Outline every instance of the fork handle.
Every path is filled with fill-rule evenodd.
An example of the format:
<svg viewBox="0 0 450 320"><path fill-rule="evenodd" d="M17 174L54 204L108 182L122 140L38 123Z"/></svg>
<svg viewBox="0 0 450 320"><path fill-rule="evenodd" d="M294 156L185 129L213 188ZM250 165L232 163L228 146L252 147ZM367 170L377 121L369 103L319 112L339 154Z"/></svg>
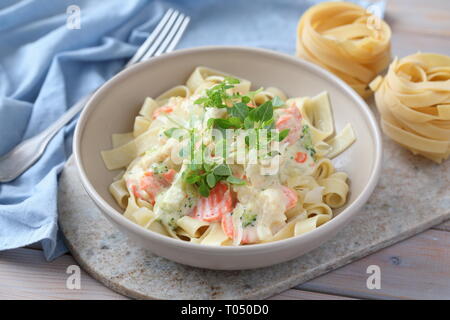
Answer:
<svg viewBox="0 0 450 320"><path fill-rule="evenodd" d="M20 175L38 160L55 134L76 115L82 110L86 103L92 95L92 93L85 96L69 109L54 123L49 127L37 135L24 140L6 154L0 157L0 183L12 181Z"/></svg>
<svg viewBox="0 0 450 320"><path fill-rule="evenodd" d="M38 135L44 136L49 140L61 129L81 111L88 101L92 96L95 91L80 99L78 102L71 107L55 122L50 126Z"/></svg>

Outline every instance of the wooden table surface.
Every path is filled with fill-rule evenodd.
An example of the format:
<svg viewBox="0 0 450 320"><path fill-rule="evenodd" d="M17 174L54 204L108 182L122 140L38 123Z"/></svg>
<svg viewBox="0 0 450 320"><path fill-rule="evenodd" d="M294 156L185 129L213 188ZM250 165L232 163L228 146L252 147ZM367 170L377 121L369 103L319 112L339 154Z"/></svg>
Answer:
<svg viewBox="0 0 450 320"><path fill-rule="evenodd" d="M275 296L271 299L425 299L450 299L450 221L420 234L317 278ZM70 290L66 288L67 274L67 267L76 263L69 253L51 262L47 262L37 246L0 252L0 299L127 299L104 286L82 271L81 276L81 290ZM420 51L450 54L450 0L388 0L385 20L391 25L393 33L393 53L399 57ZM366 282L369 275L366 271L369 265L378 265L381 271L381 289L367 289Z"/></svg>

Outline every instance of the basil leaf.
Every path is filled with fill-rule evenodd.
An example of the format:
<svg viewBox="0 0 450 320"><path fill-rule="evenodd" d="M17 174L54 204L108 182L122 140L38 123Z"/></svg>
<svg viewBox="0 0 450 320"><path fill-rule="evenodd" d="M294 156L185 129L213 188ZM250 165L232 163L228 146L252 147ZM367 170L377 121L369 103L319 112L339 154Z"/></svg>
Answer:
<svg viewBox="0 0 450 320"><path fill-rule="evenodd" d="M241 179L231 175L227 177L226 181L232 184L239 185L245 185L246 183L246 181L242 179Z"/></svg>
<svg viewBox="0 0 450 320"><path fill-rule="evenodd" d="M206 176L206 181L208 185L210 188L214 188L216 184L216 178L214 174L210 173Z"/></svg>
<svg viewBox="0 0 450 320"><path fill-rule="evenodd" d="M184 180L186 183L190 184L194 184L198 182L199 180L200 182L201 177L197 175L188 175Z"/></svg>
<svg viewBox="0 0 450 320"><path fill-rule="evenodd" d="M215 120L214 118L209 118L211 119L208 119L207 123L207 127L210 128L212 128L214 126Z"/></svg>
<svg viewBox="0 0 450 320"><path fill-rule="evenodd" d="M288 136L290 129L285 129L283 130L279 133L278 140L280 142L286 138Z"/></svg>
<svg viewBox="0 0 450 320"><path fill-rule="evenodd" d="M230 176L232 173L230 167L226 164L219 164L213 171L213 172L215 175L226 176Z"/></svg>
<svg viewBox="0 0 450 320"><path fill-rule="evenodd" d="M231 117L227 119L230 125L235 128L241 128L242 126L242 120L238 117Z"/></svg>
<svg viewBox="0 0 450 320"><path fill-rule="evenodd" d="M229 113L234 117L236 117L242 120L244 120L247 116L249 112L249 108L246 104L242 103L235 103L233 107L229 109Z"/></svg>
<svg viewBox="0 0 450 320"><path fill-rule="evenodd" d="M210 193L210 190L208 186L202 181L202 182L199 187L198 190L201 196L206 197L208 197Z"/></svg>
<svg viewBox="0 0 450 320"><path fill-rule="evenodd" d="M247 96L242 96L241 100L244 105L245 103L245 105L249 103L251 100L251 98Z"/></svg>
<svg viewBox="0 0 450 320"><path fill-rule="evenodd" d="M214 122L214 127L216 127L226 129L231 128L231 125L227 119L215 118L213 124ZM208 121L209 123L209 120Z"/></svg>
<svg viewBox="0 0 450 320"><path fill-rule="evenodd" d="M254 127L254 123L253 120L252 120L248 117L247 116L244 120L244 127L245 129L249 129Z"/></svg>
<svg viewBox="0 0 450 320"><path fill-rule="evenodd" d="M273 129L274 127L274 118L272 118L268 120L263 122L263 127L266 129Z"/></svg>
<svg viewBox="0 0 450 320"><path fill-rule="evenodd" d="M266 101L266 102L251 111L249 114L250 119L261 122L267 121L273 118L273 107L271 101Z"/></svg>
<svg viewBox="0 0 450 320"><path fill-rule="evenodd" d="M242 122L240 118L235 117L231 117L227 119L217 118L214 119L214 126L220 128L225 129L234 128L238 128L242 127Z"/></svg>

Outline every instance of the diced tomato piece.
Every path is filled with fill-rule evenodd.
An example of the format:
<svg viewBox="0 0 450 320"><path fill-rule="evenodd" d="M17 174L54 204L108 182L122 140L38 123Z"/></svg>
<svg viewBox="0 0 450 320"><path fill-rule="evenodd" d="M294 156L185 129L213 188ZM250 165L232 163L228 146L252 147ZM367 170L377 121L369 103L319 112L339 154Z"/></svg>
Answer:
<svg viewBox="0 0 450 320"><path fill-rule="evenodd" d="M286 211L296 206L298 199L298 197L295 191L288 187L284 186L282 186L282 190L287 199Z"/></svg>
<svg viewBox="0 0 450 320"><path fill-rule="evenodd" d="M153 114L153 119L155 119L163 113L171 113L173 110L174 109L170 106L163 106L161 107L156 109Z"/></svg>
<svg viewBox="0 0 450 320"><path fill-rule="evenodd" d="M163 177L167 182L172 183L173 180L175 175L176 175L176 171L173 169L169 169L168 171L162 174Z"/></svg>
<svg viewBox="0 0 450 320"><path fill-rule="evenodd" d="M162 186L159 180L156 176L152 175L144 175L141 179L139 185L140 188L150 194L155 192L159 190Z"/></svg>
<svg viewBox="0 0 450 320"><path fill-rule="evenodd" d="M165 188L169 186L170 186L170 182L165 179L164 177L160 177L156 175L152 172L151 171L149 172L145 172L143 177L141 179L139 185L140 190L145 191L149 198L151 203L154 203L157 195Z"/></svg>
<svg viewBox="0 0 450 320"><path fill-rule="evenodd" d="M198 202L195 208L193 209L192 216L208 222L219 221L223 215L232 211L233 209L233 203L230 190L228 190L228 186L223 183L218 183L212 190L211 188L210 195L206 198L202 197Z"/></svg>
<svg viewBox="0 0 450 320"><path fill-rule="evenodd" d="M248 103L247 106L251 108L256 108L256 105L252 104L253 103Z"/></svg>
<svg viewBox="0 0 450 320"><path fill-rule="evenodd" d="M127 181L127 186L129 190L133 193L135 197L149 202L154 205L157 195L160 193L166 188L170 186L173 181L176 171L171 169L161 175L155 174L152 170L144 172L140 178L136 182L133 178Z"/></svg>
<svg viewBox="0 0 450 320"><path fill-rule="evenodd" d="M132 191L134 196L136 197L134 198L140 198L140 196L137 190L137 186L135 185L131 185L131 191Z"/></svg>
<svg viewBox="0 0 450 320"><path fill-rule="evenodd" d="M291 114L295 117L299 119L302 119L302 116L299 109L295 103L294 103L286 109L286 113L287 112Z"/></svg>
<svg viewBox="0 0 450 320"><path fill-rule="evenodd" d="M287 137L283 140L290 144L294 143L300 138L302 126L301 121L302 117L300 112L297 107L294 105L284 110L286 111L279 117L276 123L276 128L280 131L287 129L289 129L289 133Z"/></svg>
<svg viewBox="0 0 450 320"><path fill-rule="evenodd" d="M295 157L295 161L299 163L304 163L307 159L307 154L303 152L297 152Z"/></svg>
<svg viewBox="0 0 450 320"><path fill-rule="evenodd" d="M289 114L282 114L278 119L276 123L276 126L280 131L286 127L287 123L291 120L292 116Z"/></svg>

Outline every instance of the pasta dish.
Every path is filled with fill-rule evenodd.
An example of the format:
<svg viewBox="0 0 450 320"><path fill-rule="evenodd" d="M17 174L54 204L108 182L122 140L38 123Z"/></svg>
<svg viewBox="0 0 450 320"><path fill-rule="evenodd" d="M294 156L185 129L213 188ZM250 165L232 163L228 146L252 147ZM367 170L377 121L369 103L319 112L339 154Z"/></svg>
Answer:
<svg viewBox="0 0 450 320"><path fill-rule="evenodd" d="M112 135L113 149L101 152L106 166L110 170L123 169L110 186L110 192L124 212L125 217L145 228L180 240L207 245L239 245L263 243L293 237L313 230L333 218L333 210L345 205L349 191L347 173L336 171L330 160L348 148L356 139L352 127L349 123L336 135L328 93L323 92L313 97L299 97L289 98L279 88L269 87L252 91L250 81L234 77L206 67L197 67L184 85L174 87L156 98L146 98L135 120L132 132Z"/></svg>

